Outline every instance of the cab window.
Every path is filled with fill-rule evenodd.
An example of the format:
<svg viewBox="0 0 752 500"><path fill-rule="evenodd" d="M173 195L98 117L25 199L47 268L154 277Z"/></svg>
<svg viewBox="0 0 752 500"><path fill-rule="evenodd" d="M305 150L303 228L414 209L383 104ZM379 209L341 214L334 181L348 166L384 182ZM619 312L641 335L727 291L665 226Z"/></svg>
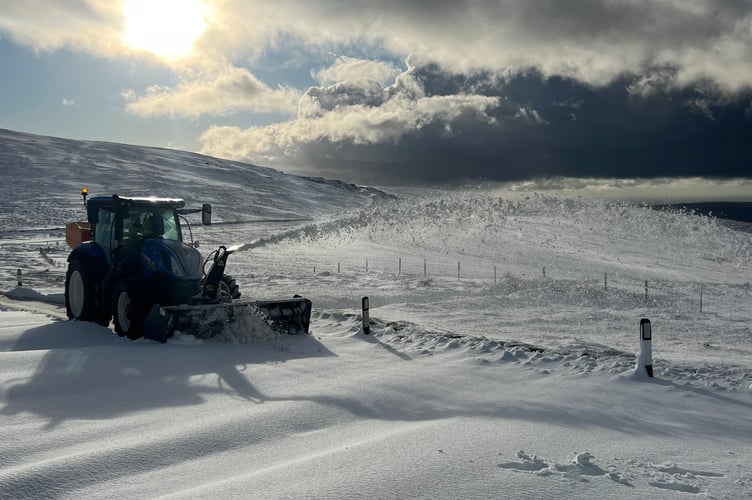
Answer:
<svg viewBox="0 0 752 500"><path fill-rule="evenodd" d="M123 240L134 238L158 238L174 240L180 240L180 234L175 213L172 209L131 209L123 221Z"/></svg>

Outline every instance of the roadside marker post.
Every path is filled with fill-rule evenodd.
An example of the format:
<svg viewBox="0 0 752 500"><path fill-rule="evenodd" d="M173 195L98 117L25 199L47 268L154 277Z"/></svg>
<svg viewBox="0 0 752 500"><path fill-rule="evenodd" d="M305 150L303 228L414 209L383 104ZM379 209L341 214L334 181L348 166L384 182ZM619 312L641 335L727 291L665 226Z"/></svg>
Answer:
<svg viewBox="0 0 752 500"><path fill-rule="evenodd" d="M644 367L648 377L653 378L652 342L652 331L651 324L649 319L644 318L640 320L640 348L638 362L636 368L637 372Z"/></svg>

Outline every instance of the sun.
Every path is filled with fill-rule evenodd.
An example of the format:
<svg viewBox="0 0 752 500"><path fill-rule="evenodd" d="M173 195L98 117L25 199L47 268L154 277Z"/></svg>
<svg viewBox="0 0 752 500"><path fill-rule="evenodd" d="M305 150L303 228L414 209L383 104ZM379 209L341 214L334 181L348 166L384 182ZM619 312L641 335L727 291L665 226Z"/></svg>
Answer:
<svg viewBox="0 0 752 500"><path fill-rule="evenodd" d="M170 60L183 57L191 53L194 44L208 26L205 19L207 9L201 0L126 0L123 5L123 11L125 18L125 32L123 38L126 44L133 49L149 51L158 56Z"/></svg>

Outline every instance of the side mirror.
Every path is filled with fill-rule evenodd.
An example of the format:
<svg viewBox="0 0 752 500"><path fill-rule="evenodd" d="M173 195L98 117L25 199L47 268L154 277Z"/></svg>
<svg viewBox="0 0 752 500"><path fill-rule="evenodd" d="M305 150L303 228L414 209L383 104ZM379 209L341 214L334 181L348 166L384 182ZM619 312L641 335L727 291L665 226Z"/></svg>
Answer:
<svg viewBox="0 0 752 500"><path fill-rule="evenodd" d="M203 203L201 212L202 216L202 224L205 225L211 225L212 207L211 205L207 203L208 204L204 204Z"/></svg>
<svg viewBox="0 0 752 500"><path fill-rule="evenodd" d="M192 244L193 247L197 249L201 246L200 245L199 240L195 240Z"/></svg>

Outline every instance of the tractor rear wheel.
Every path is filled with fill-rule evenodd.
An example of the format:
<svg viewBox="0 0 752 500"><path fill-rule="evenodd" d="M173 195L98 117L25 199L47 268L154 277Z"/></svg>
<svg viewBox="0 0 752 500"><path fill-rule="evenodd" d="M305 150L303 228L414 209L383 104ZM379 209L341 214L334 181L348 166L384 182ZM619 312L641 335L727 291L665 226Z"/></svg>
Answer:
<svg viewBox="0 0 752 500"><path fill-rule="evenodd" d="M112 308L114 315L114 324L116 333L121 336L125 336L133 340L143 337L144 321L146 314L146 308L142 305L133 300L133 297L127 282L121 281L116 288L113 297L113 304Z"/></svg>
<svg viewBox="0 0 752 500"><path fill-rule="evenodd" d="M85 321L94 321L96 317L94 303L94 284L91 280L89 271L83 261L79 258L74 258L69 264L66 275L65 290L65 300L67 317L72 320Z"/></svg>

